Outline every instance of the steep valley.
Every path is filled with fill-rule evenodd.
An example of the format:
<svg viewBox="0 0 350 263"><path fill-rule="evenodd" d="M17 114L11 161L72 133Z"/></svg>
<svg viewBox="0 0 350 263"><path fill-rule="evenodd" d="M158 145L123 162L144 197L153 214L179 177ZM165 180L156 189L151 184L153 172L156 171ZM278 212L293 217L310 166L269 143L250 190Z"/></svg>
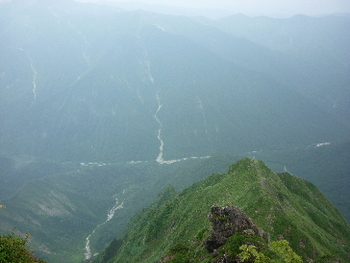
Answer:
<svg viewBox="0 0 350 263"><path fill-rule="evenodd" d="M48 262L82 262L96 259L111 242L120 246L130 219L138 226L143 225L137 218L147 216L151 225L153 215L157 215L175 195L179 197L205 181L210 174L219 174L223 177L229 166L243 158L253 167L262 164L254 159L263 161L273 170L268 172L281 183L274 172L288 172L309 181L321 190L330 201L317 191L312 193L320 198L332 215L315 204L306 203L312 214L302 214L307 220L306 228L313 228L312 213L316 213L319 222L321 214L334 219L335 232L318 232L326 240L317 240L318 254L326 253L328 245L346 259L344 247L335 248L326 242L348 232L348 227L337 210L350 222L350 124L349 120L350 18L345 15L331 15L317 18L302 16L281 19L235 15L219 19L166 15L141 10L127 11L103 4L81 3L70 0L46 1L6 1L0 4L0 202L7 207L0 211L0 233L31 233L30 248ZM247 180L242 189L220 190L224 195L209 196L214 187L201 189L203 195L197 199L211 199L201 208L200 217L206 217L212 204L220 201L221 206L237 204L268 232L274 226L257 217L248 201L256 202L249 191L238 200L233 196L253 181ZM157 252L157 261L174 244L169 243ZM306 181L287 176L294 182L292 186L309 185ZM282 194L299 200L292 188ZM293 240L292 249L310 256L309 252L302 252ZM136 254L150 256L135 245ZM193 239L193 233L176 233ZM201 221L200 226L207 226L208 222ZM121 252L131 249L123 245ZM193 216L189 209L184 216ZM295 220L295 213L294 209L290 216ZM327 228L322 221L319 228ZM343 244L350 244L345 236ZM139 235L146 231L140 227ZM158 204L161 210L153 209ZM165 242L157 237L156 242Z"/></svg>

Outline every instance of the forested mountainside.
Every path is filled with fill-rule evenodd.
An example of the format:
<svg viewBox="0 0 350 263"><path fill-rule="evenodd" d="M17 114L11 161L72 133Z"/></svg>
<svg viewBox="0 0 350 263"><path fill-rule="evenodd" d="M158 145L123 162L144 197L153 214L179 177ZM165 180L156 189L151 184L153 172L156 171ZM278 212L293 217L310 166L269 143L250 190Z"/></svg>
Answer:
<svg viewBox="0 0 350 263"><path fill-rule="evenodd" d="M1 219L0 232L11 233L15 227L15 231L22 234L30 233L29 245L37 256L50 263L73 262L80 262L105 248L113 239L121 235L130 217L139 210L147 206L157 198L158 194L170 184L174 185L178 189L182 189L214 172L224 172L227 168L237 157L226 157L218 155L205 159L192 159L167 165L161 165L155 162L129 163L97 163L75 164L76 168L66 173L52 174L36 179L30 180L20 188L11 197L2 200L1 204L7 207L1 211ZM39 165L34 162L32 166Z"/></svg>
<svg viewBox="0 0 350 263"><path fill-rule="evenodd" d="M192 185L179 193L175 192L174 188L170 186L150 207L139 212L132 218L122 239L114 241L99 257L95 262L221 262L223 255L238 249L237 245L233 242L224 246L224 240L232 236L222 236L227 232L232 231L231 235L241 236L243 230L251 229L255 234L266 238L270 242L286 239L297 254L302 257L303 262L334 262L338 259L348 262L350 258L350 226L338 211L316 187L307 181L287 173L276 174L267 167L263 162L245 158L231 165L226 174L214 174ZM228 206L237 206L247 214L256 224L252 224L242 215L240 211L229 209ZM217 222L213 227L214 231L220 230L222 234L210 232L211 222ZM213 210L212 206L226 207L220 213L221 207ZM236 221L244 226L231 226ZM232 219L230 214L234 214L233 221L228 220L227 216ZM218 249L214 254L211 246ZM208 215L211 210L211 215L208 221ZM162 257L168 260L159 261ZM248 239L246 244L253 241Z"/></svg>
<svg viewBox="0 0 350 263"><path fill-rule="evenodd" d="M149 205L168 184L172 184L179 191L212 173L224 173L230 164L239 160L241 156L228 156L216 155L206 159L193 159L166 165L160 165L155 162L133 163L106 163L66 164L73 170L56 174L50 174L50 164L41 163L37 160L16 160L17 168L9 165L10 169L6 170L8 175L18 176L27 172L29 182L17 190L13 187L14 194L9 198L2 199L7 208L1 211L1 232L11 232L15 226L17 231L31 234L30 247L35 250L37 255L49 262L80 262L85 258L103 250L105 246L115 238L120 238L129 219L135 212ZM265 159L275 171L282 171L287 168L293 172L296 168L304 178L308 178L325 189L332 200L346 215L348 211L348 200L349 193L346 189L348 163L346 145L340 143L340 147L332 144L313 148L279 152L246 153L252 157ZM37 179L31 176L35 167L48 175ZM91 234L88 248L86 238ZM90 252L86 255L87 247ZM329 160L327 163L321 160ZM309 163L303 161L308 159Z"/></svg>
<svg viewBox="0 0 350 263"><path fill-rule="evenodd" d="M349 220L350 216L349 165L349 57L350 16L333 15L316 18L301 16L284 19L236 15L214 20L201 17L171 16L139 10L130 12L110 6L78 3L70 0L60 1L45 0L17 1L0 2L0 202L8 207L1 211L0 232L10 233L14 227L20 233L31 233L30 245L39 256L50 262L79 262L101 250L114 238L119 238L130 217L137 211L149 205L170 183L179 191L212 173L223 173L230 164L246 156L264 160L275 172L288 171L315 183Z"/></svg>
<svg viewBox="0 0 350 263"><path fill-rule="evenodd" d="M64 161L123 161L156 159L162 153L163 160L168 160L194 156L206 156L215 153L240 153L245 151L265 149L275 150L341 139L349 138L348 105L349 61L346 57L348 53L349 19L345 17L310 18L296 17L287 20L285 27L280 26L285 35L273 34L277 42L290 35L295 41L291 43L293 51L287 52L265 42L256 40L249 36L245 37L229 30L242 24L228 18L226 31L222 30L224 21L215 21L210 25L192 18L169 16L142 11L124 12L101 6L95 9L90 5L68 1L56 3L49 1L34 1L33 5L16 2L1 4L1 124L0 143L3 154L37 156ZM272 30L281 22L277 19L264 24ZM333 39L335 44L325 42L324 38ZM309 49L313 50L312 55L305 56ZM269 37L265 29L260 33ZM289 50L283 41L283 48ZM306 34L312 35L304 40Z"/></svg>

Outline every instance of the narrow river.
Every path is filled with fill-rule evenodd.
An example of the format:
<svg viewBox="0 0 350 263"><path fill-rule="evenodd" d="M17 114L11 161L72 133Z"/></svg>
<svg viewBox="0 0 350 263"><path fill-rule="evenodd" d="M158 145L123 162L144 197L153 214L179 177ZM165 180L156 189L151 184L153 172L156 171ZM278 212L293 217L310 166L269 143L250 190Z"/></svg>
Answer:
<svg viewBox="0 0 350 263"><path fill-rule="evenodd" d="M108 211L107 215L107 219L102 223L98 225L86 239L85 251L87 251L84 254L86 260L90 259L93 256L91 251L90 240L91 236L95 233L97 229L105 224L109 221L114 217L116 211L123 208L123 201L120 205L117 197L116 200L116 201L114 206Z"/></svg>

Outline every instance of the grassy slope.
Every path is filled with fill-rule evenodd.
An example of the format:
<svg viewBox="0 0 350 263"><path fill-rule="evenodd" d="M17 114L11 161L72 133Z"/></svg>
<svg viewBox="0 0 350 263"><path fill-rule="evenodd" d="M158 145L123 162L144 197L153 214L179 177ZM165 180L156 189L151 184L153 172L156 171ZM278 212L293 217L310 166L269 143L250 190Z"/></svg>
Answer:
<svg viewBox="0 0 350 263"><path fill-rule="evenodd" d="M350 141L341 141L317 147L312 146L302 149L295 149L283 151L254 153L254 157L262 160L268 164L274 171L278 172L287 169L290 173L301 176L305 179L315 184L340 211L346 219L350 222L350 177L349 179L350 164L348 160L350 159Z"/></svg>
<svg viewBox="0 0 350 263"><path fill-rule="evenodd" d="M179 242L188 243L210 226L207 215L212 205L237 205L250 216L258 226L271 233L272 241L282 237L290 241L292 247L300 255L312 257L314 253L319 256L330 254L349 259L350 229L348 224L337 210L314 185L304 180L286 173L280 174L275 174L260 161L256 161L246 158L232 165L227 174L214 174L203 180L192 185L170 200L166 201L159 199L146 210L135 215L129 226L124 243L113 262L156 262L174 245ZM170 188L166 195L172 196Z"/></svg>
<svg viewBox="0 0 350 263"><path fill-rule="evenodd" d="M49 262L82 262L85 249L85 239L93 230L99 224L107 220L107 212L115 203L115 198L118 197L119 203L123 202L123 209L119 209L108 223L100 227L91 238L91 248L93 253L102 250L114 238L120 236L130 217L135 213L156 199L158 193L166 188L168 184L173 184L177 190L181 190L195 182L204 178L208 173L219 172L224 172L226 167L238 158L225 158L219 154L208 159L193 159L168 165L160 165L154 162L134 164L111 164L104 166L78 166L78 169L66 173L49 175L37 179L33 178L22 187L17 189L16 193L2 202L7 208L2 211L0 232L9 233L15 227L18 232L31 234L30 245L37 255ZM191 176L187 176L190 171Z"/></svg>

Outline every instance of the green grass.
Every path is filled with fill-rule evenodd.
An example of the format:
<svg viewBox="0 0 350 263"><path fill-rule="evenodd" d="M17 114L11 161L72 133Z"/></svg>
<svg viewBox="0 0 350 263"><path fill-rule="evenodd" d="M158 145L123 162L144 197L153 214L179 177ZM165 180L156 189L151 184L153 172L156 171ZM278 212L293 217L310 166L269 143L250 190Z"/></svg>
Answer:
<svg viewBox="0 0 350 263"><path fill-rule="evenodd" d="M295 252L305 258L329 255L336 255L348 261L349 250L340 241L350 244L350 229L348 224L337 210L316 187L302 179L286 173L280 175L273 172L261 161L255 161L246 158L236 163L230 167L227 174L214 174L190 186L170 200L161 195L148 209L138 212L132 219L127 229L123 244L113 262L156 262L169 251L172 247L181 242L188 246L200 238L210 226L207 216L212 205L234 205L239 207L250 216L259 227L270 233L272 240L277 240L282 237L288 240ZM167 190L164 194L169 196Z"/></svg>

